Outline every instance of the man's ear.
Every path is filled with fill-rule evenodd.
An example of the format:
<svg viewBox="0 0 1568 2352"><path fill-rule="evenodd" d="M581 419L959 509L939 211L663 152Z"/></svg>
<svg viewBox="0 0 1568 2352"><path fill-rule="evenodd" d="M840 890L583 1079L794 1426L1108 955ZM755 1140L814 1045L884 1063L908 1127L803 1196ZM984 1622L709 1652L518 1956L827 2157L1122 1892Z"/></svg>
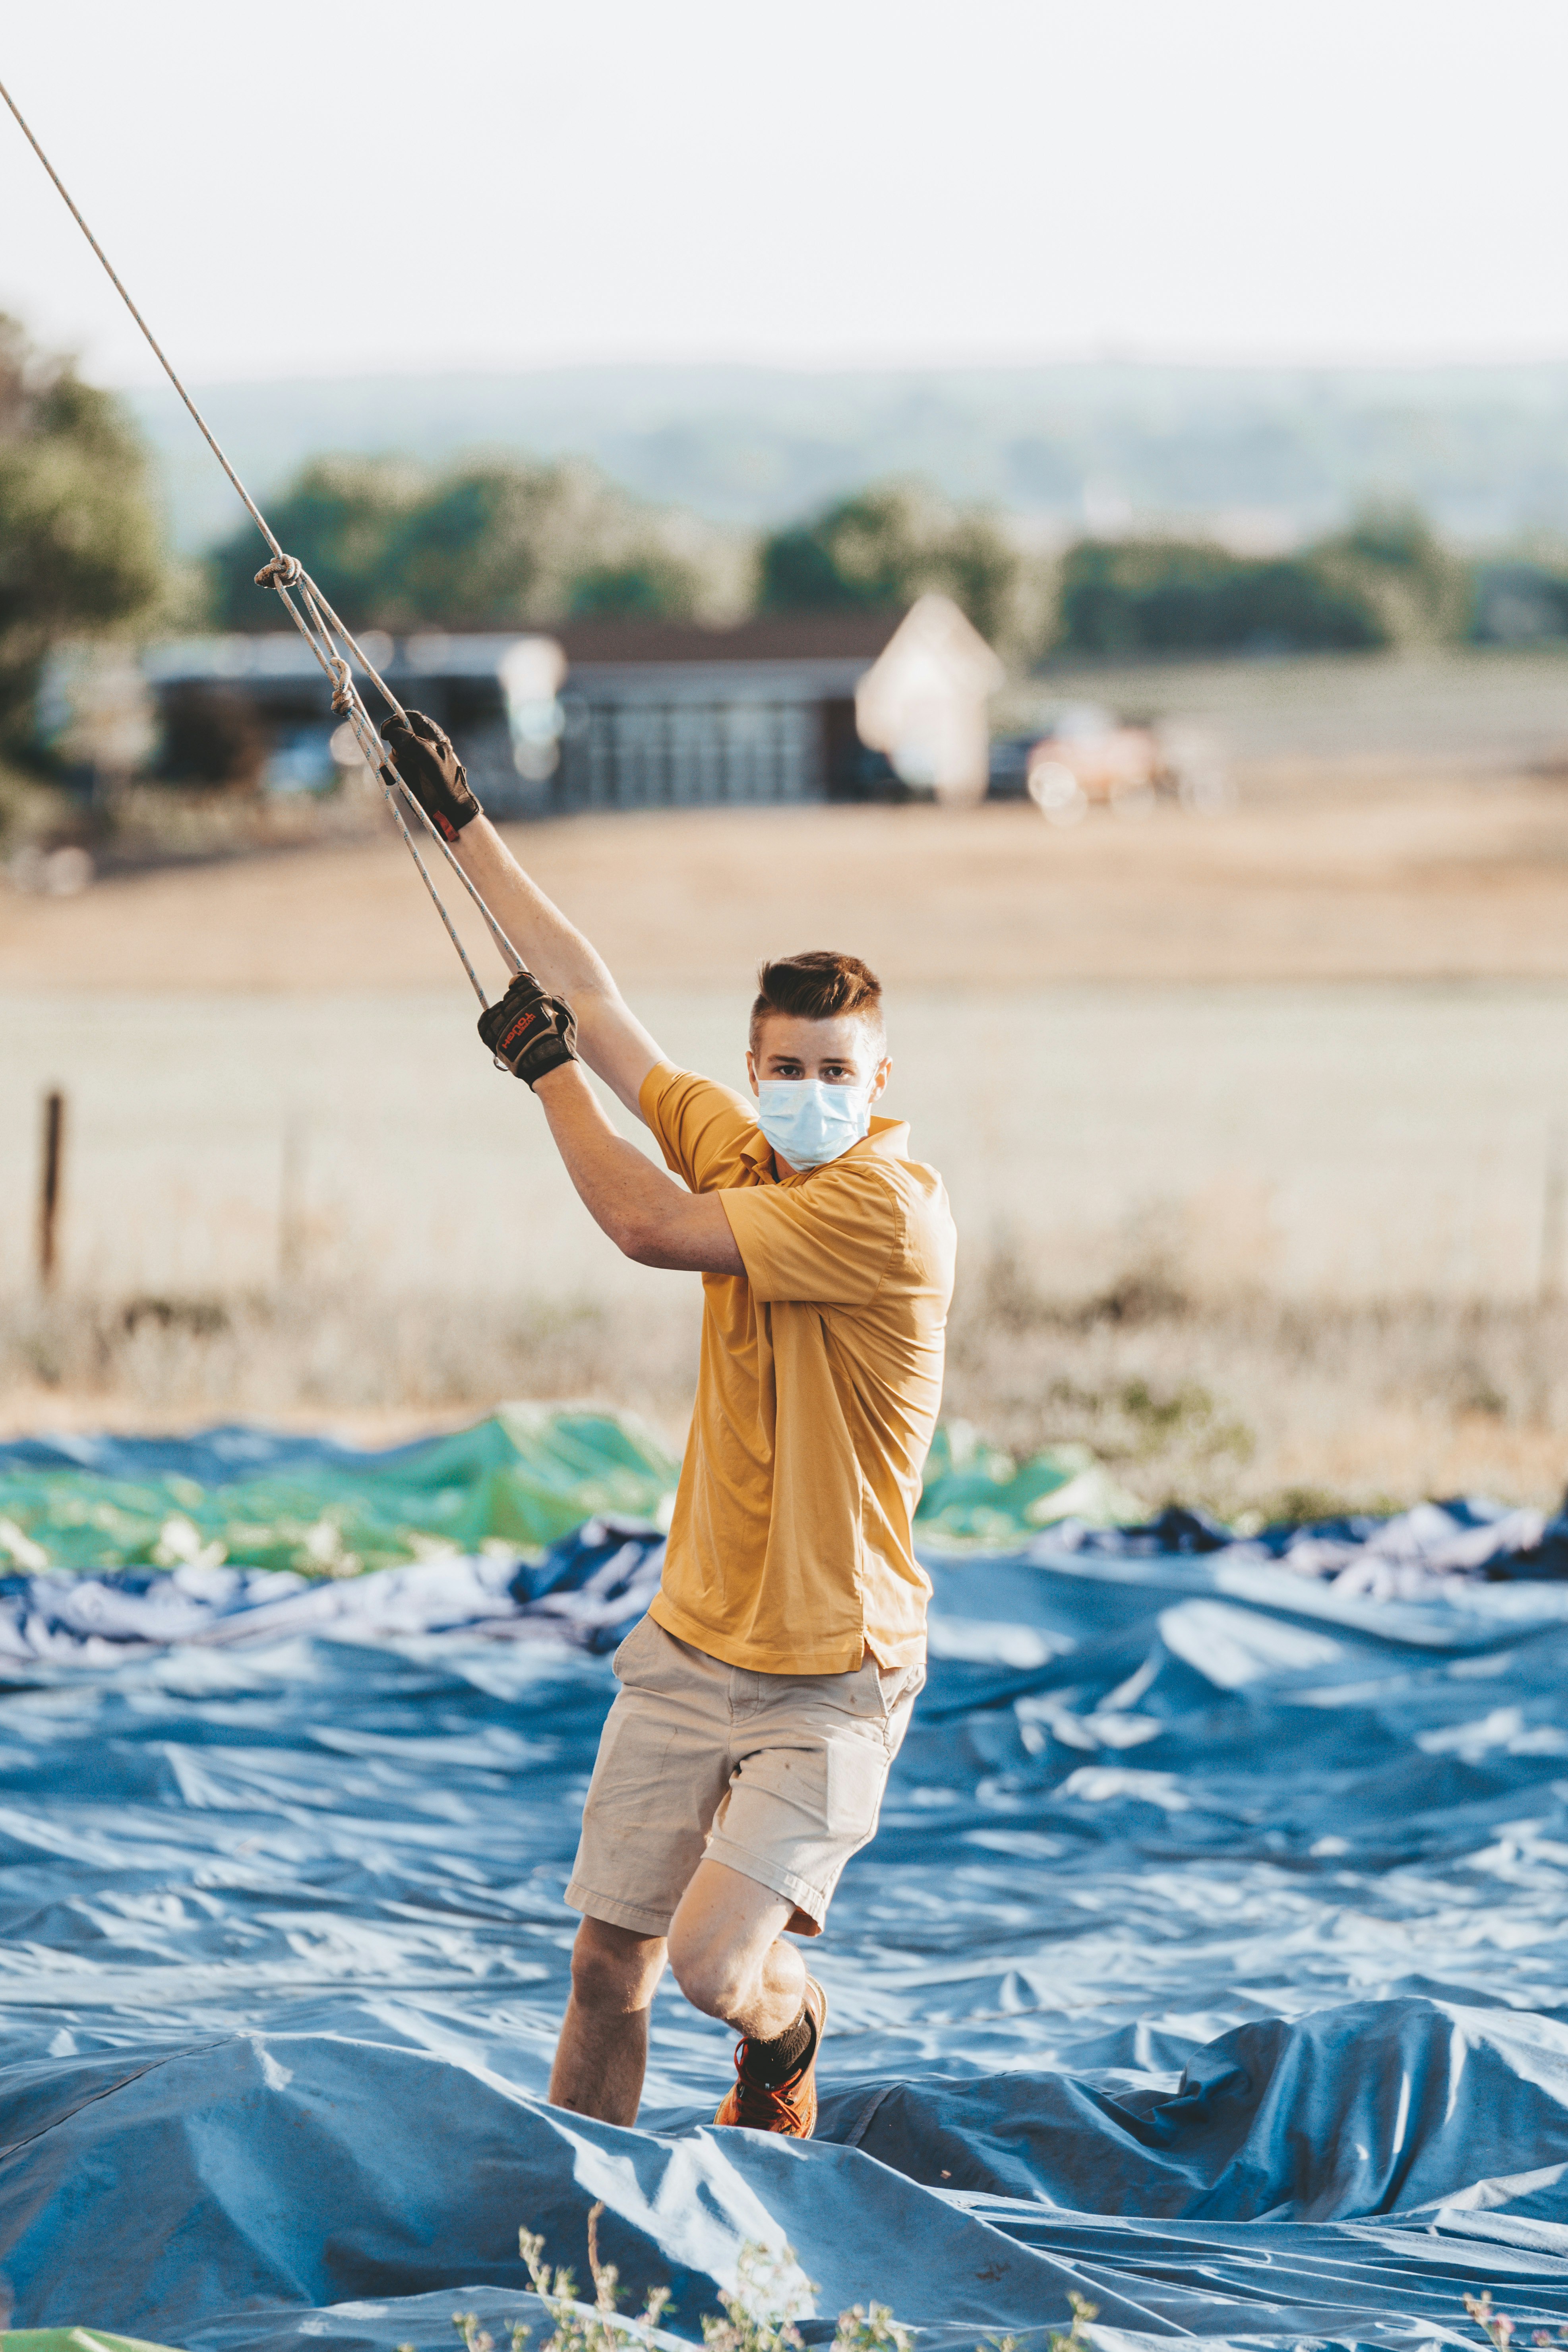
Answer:
<svg viewBox="0 0 1568 2352"><path fill-rule="evenodd" d="M868 1097L868 1105L880 1098L890 1077L891 1068L891 1056L884 1055L873 1077Z"/></svg>
<svg viewBox="0 0 1568 2352"><path fill-rule="evenodd" d="M745 1057L748 1078L754 1097L759 1094L759 1087L753 1052L748 1047Z"/></svg>

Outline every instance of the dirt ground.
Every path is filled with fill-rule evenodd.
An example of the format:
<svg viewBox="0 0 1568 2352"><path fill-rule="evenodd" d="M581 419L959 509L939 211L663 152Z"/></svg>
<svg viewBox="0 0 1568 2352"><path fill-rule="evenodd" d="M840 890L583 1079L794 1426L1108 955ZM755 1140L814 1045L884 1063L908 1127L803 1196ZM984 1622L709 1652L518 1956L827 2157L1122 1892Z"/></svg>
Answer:
<svg viewBox="0 0 1568 2352"><path fill-rule="evenodd" d="M1068 980L1190 981L1568 977L1568 781L1475 765L1442 768L1390 761L1272 763L1242 772L1240 804L1209 820L1164 805L1141 824L1097 813L1075 830L1055 830L1026 803L952 813L924 806L655 812L586 816L514 831L514 845L543 885L601 946L626 985L729 992L762 951L852 943L893 987L927 984L1005 992ZM451 950L396 837L383 837L111 878L77 899L0 897L0 986L260 992L447 985L455 969Z"/></svg>
<svg viewBox="0 0 1568 2352"><path fill-rule="evenodd" d="M1380 760L1256 760L1239 771L1239 804L1213 820L1163 807L1138 824L1102 814L1061 832L1026 806L667 812L578 819L517 830L518 854L599 944L672 1052L723 1076L760 951L851 945L880 969L893 999L901 1101L959 1204L966 1247L949 1384L950 1408L1019 1447L1071 1435L1099 1445L1140 1493L1253 1509L1296 1496L1374 1502L1472 1486L1548 1503L1568 1462L1562 1296L1568 1280L1568 787L1549 764L1388 754ZM112 877L76 900L0 894L0 1432L62 1426L173 1427L243 1413L382 1441L463 1420L503 1394L595 1394L647 1412L679 1439L693 1370L694 1306L645 1270L608 1264L535 1129L477 1054L460 973L399 841L391 835ZM62 1293L40 1303L29 1276L37 1093L63 1082L72 1114Z"/></svg>

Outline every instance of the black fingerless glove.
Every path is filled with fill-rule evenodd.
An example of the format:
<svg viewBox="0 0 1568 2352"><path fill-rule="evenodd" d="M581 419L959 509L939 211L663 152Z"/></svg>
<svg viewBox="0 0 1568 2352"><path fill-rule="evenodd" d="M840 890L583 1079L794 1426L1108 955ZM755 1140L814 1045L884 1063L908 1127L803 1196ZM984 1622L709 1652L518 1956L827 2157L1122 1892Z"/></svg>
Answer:
<svg viewBox="0 0 1568 2352"><path fill-rule="evenodd" d="M483 812L468 786L464 767L445 730L421 712L410 709L405 719L391 718L382 728L382 738L404 782L447 841L455 841L462 828Z"/></svg>
<svg viewBox="0 0 1568 2352"><path fill-rule="evenodd" d="M567 1003L544 992L533 975L525 970L515 976L502 998L481 1013L478 1024L479 1034L497 1062L533 1088L542 1076L575 1059L576 1022Z"/></svg>

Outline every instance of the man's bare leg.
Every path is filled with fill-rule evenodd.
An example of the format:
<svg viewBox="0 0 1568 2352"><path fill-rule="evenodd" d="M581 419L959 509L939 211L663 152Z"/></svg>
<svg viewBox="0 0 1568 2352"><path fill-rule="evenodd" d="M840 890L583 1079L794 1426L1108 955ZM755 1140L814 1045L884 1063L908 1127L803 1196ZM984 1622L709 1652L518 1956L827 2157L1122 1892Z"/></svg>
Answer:
<svg viewBox="0 0 1568 2352"><path fill-rule="evenodd" d="M699 1866L671 1921L668 1941L668 1958L683 1993L700 2011L725 2021L752 2041L770 2041L786 2032L801 2015L806 1972L800 1951L778 1939L795 1906L725 1864L706 1859Z"/></svg>
<svg viewBox="0 0 1568 2352"><path fill-rule="evenodd" d="M646 2070L651 2000L666 1963L666 1940L643 1936L584 1916L574 1944L571 1994L554 2061L549 2093L551 2104L616 2124L635 2125Z"/></svg>
<svg viewBox="0 0 1568 2352"><path fill-rule="evenodd" d="M685 1996L703 2012L721 2019L749 2039L767 2042L786 2032L801 2015L806 1970L798 1949L779 1938L795 1906L728 1865L701 1862L672 1920L668 1943L584 1916L573 1952L573 1987L548 2093L553 2105L614 2123L635 2125L646 2067L651 2000L668 1956Z"/></svg>

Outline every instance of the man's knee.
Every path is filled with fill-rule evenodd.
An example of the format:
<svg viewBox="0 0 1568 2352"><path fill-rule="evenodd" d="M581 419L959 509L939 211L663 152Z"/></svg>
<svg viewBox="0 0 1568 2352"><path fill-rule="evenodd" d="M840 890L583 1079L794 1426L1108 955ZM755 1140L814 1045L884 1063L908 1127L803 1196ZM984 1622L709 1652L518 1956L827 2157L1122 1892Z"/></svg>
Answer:
<svg viewBox="0 0 1568 2352"><path fill-rule="evenodd" d="M623 2015L648 2007L666 1963L665 1939L642 1936L612 1924L584 1916L574 1944L572 1958L573 1995L582 2006L592 2011Z"/></svg>
<svg viewBox="0 0 1568 2352"><path fill-rule="evenodd" d="M670 1965L685 1998L701 2012L728 2021L745 2004L756 1972L754 1961L742 1942L702 1929L684 1925L679 1916L672 1925L668 1948Z"/></svg>

